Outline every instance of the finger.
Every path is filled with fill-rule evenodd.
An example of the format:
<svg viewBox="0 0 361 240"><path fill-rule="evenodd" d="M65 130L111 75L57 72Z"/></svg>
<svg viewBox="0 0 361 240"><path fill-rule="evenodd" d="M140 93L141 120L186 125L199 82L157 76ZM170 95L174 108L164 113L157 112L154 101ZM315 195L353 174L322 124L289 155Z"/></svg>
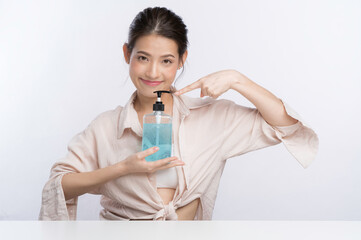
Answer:
<svg viewBox="0 0 361 240"><path fill-rule="evenodd" d="M180 162L178 161L184 162L180 160L179 159L179 158L175 156L174 156L172 157L171 157L155 161L156 165L157 168L167 166L173 162L177 161Z"/></svg>
<svg viewBox="0 0 361 240"><path fill-rule="evenodd" d="M181 160L177 159L176 160L170 161L168 161L164 164L157 167L157 170L160 170L170 168L176 166L181 166L185 165L185 162Z"/></svg>
<svg viewBox="0 0 361 240"><path fill-rule="evenodd" d="M141 152L137 153L137 157L141 159L142 159L158 151L160 149L157 147L153 147L149 148Z"/></svg>
<svg viewBox="0 0 361 240"><path fill-rule="evenodd" d="M202 87L201 86L201 84L200 80L197 81L187 86L182 89L175 92L176 95L180 95L195 89L198 88Z"/></svg>
<svg viewBox="0 0 361 240"><path fill-rule="evenodd" d="M204 89L201 88L201 97L207 96L207 95Z"/></svg>
<svg viewBox="0 0 361 240"><path fill-rule="evenodd" d="M173 162L169 164L166 164L168 165L162 167L156 170L170 169L168 168L170 168L178 166L182 166L186 164L183 162Z"/></svg>
<svg viewBox="0 0 361 240"><path fill-rule="evenodd" d="M202 91L202 95L205 96L210 96L207 90L207 88L203 88L201 91Z"/></svg>

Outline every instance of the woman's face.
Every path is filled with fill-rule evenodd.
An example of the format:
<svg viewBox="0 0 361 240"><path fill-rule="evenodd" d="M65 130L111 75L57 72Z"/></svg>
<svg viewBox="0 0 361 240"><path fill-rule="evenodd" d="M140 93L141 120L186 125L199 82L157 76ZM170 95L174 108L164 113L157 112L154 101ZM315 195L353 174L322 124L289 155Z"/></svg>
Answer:
<svg viewBox="0 0 361 240"><path fill-rule="evenodd" d="M128 52L126 45L123 46L124 55L126 60L130 65L129 72L130 78L140 94L147 97L156 97L154 91L161 90L169 90L175 78L178 68L181 64L178 53L178 47L175 41L159 35L152 34L138 38L131 53ZM183 57L185 62L185 60L187 53L185 53Z"/></svg>

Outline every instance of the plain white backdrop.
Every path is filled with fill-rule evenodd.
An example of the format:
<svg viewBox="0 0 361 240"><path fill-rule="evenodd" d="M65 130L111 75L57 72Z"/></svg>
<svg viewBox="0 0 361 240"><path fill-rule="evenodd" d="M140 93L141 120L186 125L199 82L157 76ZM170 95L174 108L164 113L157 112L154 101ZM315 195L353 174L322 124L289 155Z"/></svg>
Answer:
<svg viewBox="0 0 361 240"><path fill-rule="evenodd" d="M62 1L0 1L0 220L37 220L40 208L42 189L49 176L51 165L67 153L67 144L73 136L81 131L100 113L125 104L135 89L128 75L128 67L123 58L122 45L127 39L128 27L135 15L146 7L161 6L167 7L182 17L189 30L189 53L184 74L176 81L176 88L181 88L212 72L227 69L238 70L288 103L313 127L320 139L319 153L309 168L305 169L290 155L282 144L250 153L228 160L221 181L212 220L361 220L361 138L361 108L361 1L322 1L318 0L296 1L275 0L239 1L75 1L67 0ZM78 220L97 220L100 209L99 196L85 194L79 198ZM242 105L253 106L236 92L231 90L219 97L232 100ZM188 96L198 97L201 91L193 90Z"/></svg>

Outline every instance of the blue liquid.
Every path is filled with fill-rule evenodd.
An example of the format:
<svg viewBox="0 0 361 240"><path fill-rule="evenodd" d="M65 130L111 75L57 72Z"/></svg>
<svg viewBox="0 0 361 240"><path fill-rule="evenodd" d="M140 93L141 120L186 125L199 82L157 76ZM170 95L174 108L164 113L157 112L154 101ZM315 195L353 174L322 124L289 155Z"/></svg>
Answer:
<svg viewBox="0 0 361 240"><path fill-rule="evenodd" d="M148 162L155 161L169 157L171 157L172 139L172 123L166 124L155 124L143 123L143 128L142 151L155 146L159 146L159 150L153 154L146 157L145 160Z"/></svg>

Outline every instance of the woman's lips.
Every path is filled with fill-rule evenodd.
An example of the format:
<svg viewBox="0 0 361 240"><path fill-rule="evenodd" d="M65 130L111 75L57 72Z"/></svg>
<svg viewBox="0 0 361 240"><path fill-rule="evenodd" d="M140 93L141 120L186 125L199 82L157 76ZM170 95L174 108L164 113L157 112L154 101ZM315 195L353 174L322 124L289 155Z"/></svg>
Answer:
<svg viewBox="0 0 361 240"><path fill-rule="evenodd" d="M151 81L145 80L140 78L142 82L146 84L147 85L152 86L156 86L161 84L163 82L161 81Z"/></svg>

